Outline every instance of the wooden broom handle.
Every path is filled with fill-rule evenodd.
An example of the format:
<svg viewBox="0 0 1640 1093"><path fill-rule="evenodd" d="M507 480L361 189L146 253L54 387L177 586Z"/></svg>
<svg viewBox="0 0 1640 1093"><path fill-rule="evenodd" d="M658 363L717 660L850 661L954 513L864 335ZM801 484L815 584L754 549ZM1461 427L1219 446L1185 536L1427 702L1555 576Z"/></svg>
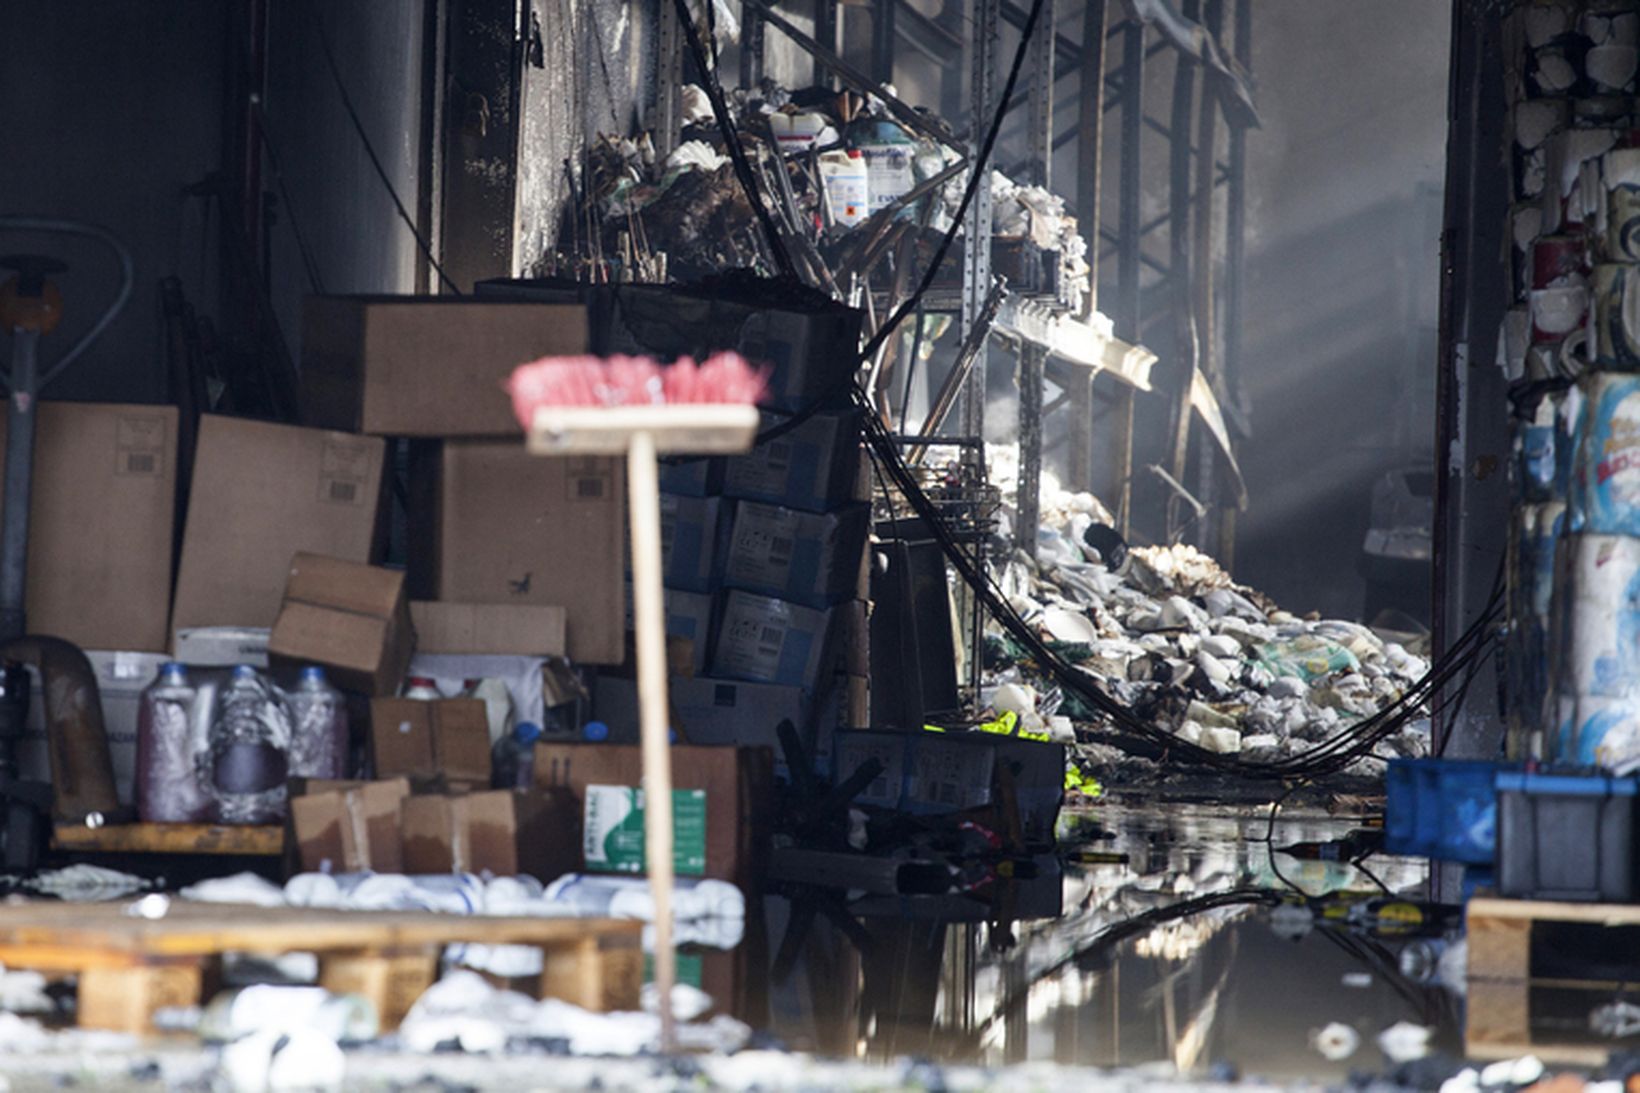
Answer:
<svg viewBox="0 0 1640 1093"><path fill-rule="evenodd" d="M661 1052L670 1053L675 1045L671 998L675 975L672 903L674 883L674 842L662 566L662 545L656 445L650 432L639 431L632 434L627 463L634 606L634 620L644 788L646 865L655 908L654 980L660 998Z"/></svg>

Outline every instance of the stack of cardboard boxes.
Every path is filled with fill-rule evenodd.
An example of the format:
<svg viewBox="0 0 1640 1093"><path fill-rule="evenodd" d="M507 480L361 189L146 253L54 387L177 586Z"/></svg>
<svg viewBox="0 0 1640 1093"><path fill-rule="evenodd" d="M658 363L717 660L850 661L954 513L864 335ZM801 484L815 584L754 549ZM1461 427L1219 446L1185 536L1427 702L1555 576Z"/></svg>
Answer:
<svg viewBox="0 0 1640 1093"><path fill-rule="evenodd" d="M846 311L814 317L644 289L626 318L609 293L595 301L357 297L311 298L304 313L300 426L205 415L198 426L190 482L179 482L178 417L174 407L46 404L40 414L28 596L31 627L88 648L102 686L121 793L130 800L137 698L167 658L202 666L254 663L278 675L314 663L351 696L364 780L292 785L293 864L309 868L526 871L549 877L585 865L582 829L591 798L639 783L635 707L628 672L624 467L620 460L528 456L502 385L517 364L548 355L640 349L665 356L732 346L773 367L772 409L800 409L822 393L843 404L859 319ZM703 875L746 880L769 815L775 725L790 718L814 744L820 724L862 723L863 668L842 651L865 648L859 593L867 525L856 418L832 408L742 459L684 462L666 469L667 622L688 652L673 678L679 790L706 797L699 847ZM426 702L396 698L412 654L565 656L604 675L593 713L615 729L608 746L555 741L538 749L533 790L489 791L492 732L481 702L465 698ZM45 777L43 738L24 746L25 771ZM383 568L389 539L404 533L405 568Z"/></svg>

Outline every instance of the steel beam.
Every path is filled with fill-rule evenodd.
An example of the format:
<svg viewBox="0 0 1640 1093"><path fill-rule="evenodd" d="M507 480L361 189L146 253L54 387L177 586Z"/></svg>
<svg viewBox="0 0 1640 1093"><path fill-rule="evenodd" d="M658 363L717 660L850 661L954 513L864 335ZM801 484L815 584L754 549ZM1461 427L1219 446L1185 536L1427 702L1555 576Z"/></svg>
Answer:
<svg viewBox="0 0 1640 1093"><path fill-rule="evenodd" d="M838 0L814 0L815 40L826 50L836 54L838 42ZM831 69L818 54L814 54L813 81L815 86L835 86L835 80Z"/></svg>
<svg viewBox="0 0 1640 1093"><path fill-rule="evenodd" d="M1172 353L1180 383L1175 410L1171 458L1167 467L1175 480L1184 482L1191 421L1191 395L1199 362L1197 349L1198 337L1192 308L1191 197L1192 152L1188 139L1174 139L1169 147L1170 268L1172 272L1174 331ZM1195 86L1195 65L1180 53L1176 55L1170 127L1177 136L1189 133L1194 108ZM1200 0L1186 0L1182 14L1193 21L1200 15Z"/></svg>
<svg viewBox="0 0 1640 1093"><path fill-rule="evenodd" d="M764 75L764 55L765 25L758 11L751 5L742 2L741 9L742 29L740 47L740 86L747 90L757 89Z"/></svg>
<svg viewBox="0 0 1640 1093"><path fill-rule="evenodd" d="M1141 235L1140 210L1145 28L1142 23L1130 19L1125 27L1123 41L1122 81L1126 90L1121 97L1122 118L1119 187L1117 302L1113 315L1118 335L1133 343L1142 342L1140 302Z"/></svg>

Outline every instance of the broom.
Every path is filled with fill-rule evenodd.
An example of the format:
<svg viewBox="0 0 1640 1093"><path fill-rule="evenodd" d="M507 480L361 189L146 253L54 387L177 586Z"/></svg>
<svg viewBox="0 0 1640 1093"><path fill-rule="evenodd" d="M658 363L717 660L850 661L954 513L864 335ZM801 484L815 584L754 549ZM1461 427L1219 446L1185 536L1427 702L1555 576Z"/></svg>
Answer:
<svg viewBox="0 0 1640 1093"><path fill-rule="evenodd" d="M516 416L527 433L527 449L537 455L625 455L627 459L629 518L645 814L645 856L655 908L655 980L660 1000L662 1051L670 1051L674 1045L671 996L676 974L671 903L674 881L672 790L664 621L658 459L661 454L715 455L748 452L755 441L759 420L755 405L764 392L766 376L735 353L720 353L699 364L686 357L667 367L647 358L549 357L517 368L508 385Z"/></svg>

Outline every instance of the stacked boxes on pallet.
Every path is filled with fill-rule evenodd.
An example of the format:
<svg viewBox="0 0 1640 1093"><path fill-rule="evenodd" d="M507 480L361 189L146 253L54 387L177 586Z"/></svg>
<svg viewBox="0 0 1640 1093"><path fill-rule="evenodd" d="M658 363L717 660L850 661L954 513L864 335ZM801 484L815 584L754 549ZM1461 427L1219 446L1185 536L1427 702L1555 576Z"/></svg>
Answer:
<svg viewBox="0 0 1640 1093"><path fill-rule="evenodd" d="M858 721L865 644L862 580L869 526L869 505L864 498L860 422L847 397L859 327L859 313L827 306L752 306L636 286L613 291L605 302L609 352L703 353L733 347L770 368L770 389L765 401L765 439L744 457L673 460L661 473L663 556L669 637L688 640L689 661L675 664L670 686L674 729L682 742L769 746L784 765L776 727L789 719L816 765L829 768L832 733L839 723ZM599 681L594 707L615 741L636 741L636 696L632 680L607 675Z"/></svg>

